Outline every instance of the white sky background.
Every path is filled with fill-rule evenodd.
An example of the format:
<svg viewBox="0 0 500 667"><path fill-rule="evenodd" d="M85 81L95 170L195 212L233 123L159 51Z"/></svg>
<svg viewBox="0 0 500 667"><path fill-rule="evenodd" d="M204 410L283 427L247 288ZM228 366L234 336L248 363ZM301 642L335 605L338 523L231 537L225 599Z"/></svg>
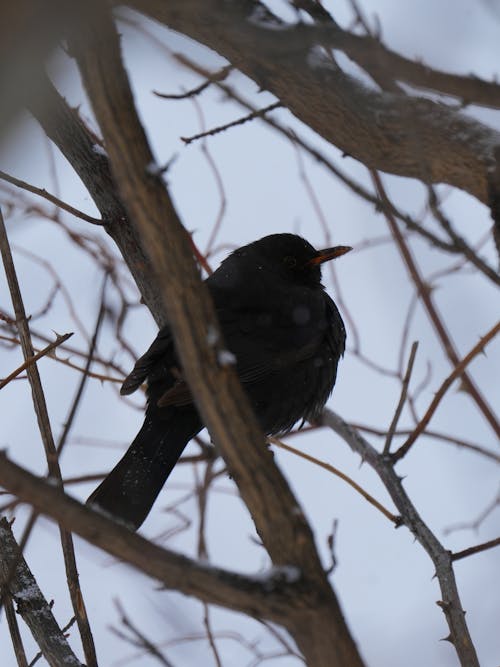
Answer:
<svg viewBox="0 0 500 667"><path fill-rule="evenodd" d="M335 548L338 564L331 578L352 632L370 667L454 666L458 663L452 646L438 640L448 635L444 617L436 602L440 597L430 560L405 527L397 530L341 480L283 451L275 454L313 525L326 567L329 563L326 540L335 518L339 523ZM318 247L326 245L321 225L301 179L295 149L258 120L207 140L207 145L223 179L227 208L217 243L240 245L270 233L290 231L302 234ZM201 131L194 103L158 100L150 91L179 92L200 83L136 30L122 27L124 51L141 115L159 164L178 156L168 175L169 188L185 225L203 251L221 204L215 181L198 142L185 148L179 138ZM379 15L385 43L395 50L448 71L492 78L500 61L500 4L451 0L410 2L363 0L367 16ZM137 653L110 633L110 625L120 625L114 602L117 598L150 639L166 641L183 635L203 633L201 605L175 593L157 591L156 583L114 562L106 555L75 537L81 583L101 665L118 665ZM450 549L457 550L498 536L498 510L484 522L478 532L459 531L443 539L444 527L475 518L496 495L499 469L479 456L422 438L399 467L409 494L424 519ZM344 300L360 334L363 353L378 363L396 368L401 330L412 291L403 264L391 244L349 254L334 264ZM62 461L64 476L109 470L139 429L143 414L118 398L114 387L91 379ZM90 261L73 247L54 224L15 213L6 219L12 245L40 254L54 265L72 294L80 316L91 333L95 321L102 278ZM498 581L500 554L498 548L456 563L455 569L469 626L483 667L500 665L500 599ZM211 494L208 519L208 549L214 564L254 574L269 565L265 553L252 542L253 527L240 502L231 492L232 482L224 477L215 485L221 492ZM466 353L499 317L498 294L485 280L473 274L439 281L434 295L461 354ZM331 406L346 419L387 429L401 390L398 382L371 371L348 351L341 364ZM305 156L306 171L329 225L333 243L353 245L388 232L383 218ZM13 382L0 394L1 444L20 463L41 475L46 471L27 382ZM62 626L73 615L65 585L57 527L41 518L26 550L26 558L47 598L55 600L54 613ZM26 115L0 148L0 169L54 192L46 141L34 121ZM293 444L343 470L392 510L392 504L378 479L336 435L326 430L294 439ZM496 449L493 433L465 394L453 387L434 416L431 426ZM427 360L432 362L433 378L417 404L422 413L450 369L425 314L418 308L409 341L420 340L413 387L424 377ZM80 377L48 358L39 363L55 435L59 434ZM445 209L461 233L472 241L481 238L491 226L488 209L469 196L443 187L448 194ZM141 532L152 538L178 525L178 519L163 510L185 492L194 477L191 466L177 466ZM44 302L51 282L45 271L16 252L15 259L28 313L36 311ZM493 406L499 409L500 345L498 339L471 365L471 373ZM355 177L370 185L365 167L326 144L283 109L272 115L311 141ZM61 198L89 213L95 212L87 194L63 158L54 151ZM155 326L145 306L130 311L124 334L138 354L147 348L155 334ZM199 45L151 24L149 28L174 51L182 51L214 71L224 61ZM52 59L52 72L60 90L89 117L89 111L73 68L60 54ZM243 113L214 89L199 98L207 129L239 117ZM397 204L416 214L422 209L424 191L418 183L386 175L383 180ZM176 667L214 663L205 639L169 647L166 653ZM242 617L216 610L212 614L216 630L237 630L249 640L266 636L263 627ZM411 246L425 276L455 261L412 237ZM75 331L75 325L60 297L49 316L36 322L38 330ZM252 656L231 638L218 641L225 667L250 664ZM228 82L260 108L273 101L269 93L258 93L255 84L236 72ZM167 546L192 555L196 525L166 542ZM0 663L6 667L15 664L3 615L0 621ZM20 349L8 354L0 347L0 377L5 376L21 362ZM500 129L499 115L475 107L467 112ZM335 18L346 26L352 16L347 3L335 3ZM12 311L3 273L0 282L0 308ZM103 354L115 348L109 326L99 340ZM115 449L78 444L82 437L110 441ZM69 491L83 501L94 485L79 485ZM92 232L84 222L65 217L76 231ZM27 512L20 509L14 530L19 537ZM301 663L288 657L268 664L293 667ZM182 507L188 518L198 516L193 501ZM493 265L496 260L491 242L483 252ZM77 332L70 343L85 349L84 338ZM154 665L152 659L142 657L131 664ZM129 369L133 360L122 355L119 361ZM327 270L324 281L335 298ZM400 425L412 425L406 411ZM33 655L37 649L24 632ZM72 630L72 645L80 650ZM264 646L277 648L266 638Z"/></svg>

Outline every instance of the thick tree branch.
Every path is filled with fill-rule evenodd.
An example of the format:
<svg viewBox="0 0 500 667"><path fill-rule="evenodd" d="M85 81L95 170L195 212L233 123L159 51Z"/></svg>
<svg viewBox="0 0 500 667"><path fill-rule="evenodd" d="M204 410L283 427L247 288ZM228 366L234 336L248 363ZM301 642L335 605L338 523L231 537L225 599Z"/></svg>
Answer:
<svg viewBox="0 0 500 667"><path fill-rule="evenodd" d="M51 667L82 667L81 663L73 653L63 633L59 627L52 613L50 606L40 590L34 577L21 553L13 535L10 525L5 518L0 518L0 583L16 602L17 610L29 628L45 659Z"/></svg>
<svg viewBox="0 0 500 667"><path fill-rule="evenodd" d="M128 0L127 5L166 25L206 45L220 54L264 89L269 90L298 118L344 152L372 168L433 183L447 183L464 190L486 203L488 199L488 170L494 162L494 147L500 145L500 133L450 108L426 99L371 90L337 68L326 58L322 59L315 48L323 43L323 33L306 29L302 26L278 26L257 19L256 3L236 2L228 3L223 0L185 0L181 3L173 3L162 0Z"/></svg>
<svg viewBox="0 0 500 667"><path fill-rule="evenodd" d="M109 16L100 3L86 3L69 42L77 61L106 145L113 174L130 219L152 266L154 277L164 303L184 372L203 420L221 451L244 500L252 515L258 532L275 565L293 565L299 568L316 599L322 598L321 611L307 604L299 611L291 614L287 626L312 666L357 666L362 664L319 559L310 528L287 483L275 464L233 369L217 363L217 352L224 348L221 338L214 347L208 344L208 331L220 331L211 302L194 264L190 243L164 186L157 174L146 136L137 116L128 80L121 59L118 36Z"/></svg>
<svg viewBox="0 0 500 667"><path fill-rule="evenodd" d="M296 581L291 581L287 568L270 570L269 576L258 576L254 578L207 565L158 546L104 515L80 503L44 480L31 474L7 458L4 453L0 453L0 485L24 502L29 503L41 513L51 517L59 523L101 549L163 583L166 587L197 598L202 601L283 624L292 610L301 604L300 600L307 600L311 606L322 604L313 591L299 575Z"/></svg>
<svg viewBox="0 0 500 667"><path fill-rule="evenodd" d="M453 74L434 69L417 60L411 60L387 48L375 37L358 35L342 29L338 24L329 24L325 26L306 26L305 30L317 35L318 40L334 48L342 51L373 77L374 81L389 76L392 80L401 81L413 86L442 95L455 97L463 104L474 104L490 108L500 109L500 85L496 82L484 80L472 74L466 76Z"/></svg>
<svg viewBox="0 0 500 667"><path fill-rule="evenodd" d="M159 325L166 323L166 315L157 290L150 265L145 256L134 228L126 222L127 214L121 202L110 170L108 158L95 137L82 121L77 111L71 108L54 87L44 71L40 69L37 75L37 94L30 98L29 109L41 126L46 134L56 145L69 162L84 184L100 212L106 230L118 246L138 286L145 301Z"/></svg>

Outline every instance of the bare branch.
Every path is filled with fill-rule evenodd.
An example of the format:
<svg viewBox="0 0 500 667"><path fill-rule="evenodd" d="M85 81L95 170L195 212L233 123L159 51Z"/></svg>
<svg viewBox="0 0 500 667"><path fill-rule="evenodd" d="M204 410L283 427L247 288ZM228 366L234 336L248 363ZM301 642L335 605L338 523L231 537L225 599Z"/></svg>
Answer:
<svg viewBox="0 0 500 667"><path fill-rule="evenodd" d="M68 666L83 667L71 649L66 638L60 629L53 615L49 605L39 588L15 540L9 524L5 518L0 518L0 583L7 588L17 605L17 610L28 626L43 655L51 667L63 667Z"/></svg>
<svg viewBox="0 0 500 667"><path fill-rule="evenodd" d="M280 448L290 452L327 470L346 482L371 504L375 507L385 516L398 527L401 523L401 518L392 513L368 493L351 478L333 466L317 459L273 437L268 437L269 442Z"/></svg>
<svg viewBox="0 0 500 667"><path fill-rule="evenodd" d="M181 140L187 145L188 145L197 140L221 133L229 129L246 123L256 119L257 118L261 118L271 111L282 107L281 102L275 102L261 109L256 110L250 113L249 115L223 125L189 137L181 137Z"/></svg>
<svg viewBox="0 0 500 667"><path fill-rule="evenodd" d="M75 554L71 535L60 526L60 535L70 596L77 621L88 667L97 667L97 661L94 644L86 612L84 600L79 582ZM0 209L0 248L16 318L17 326L25 360L29 361L34 355L30 332L6 231L3 216ZM27 372L32 392L33 403L44 448L50 476L59 484L63 484L55 444L53 438L48 412L40 376L36 364L27 365Z"/></svg>
<svg viewBox="0 0 500 667"><path fill-rule="evenodd" d="M457 366L460 362L459 356L433 301L429 288L425 283L421 276L416 263L408 246L399 229L392 213L388 210L383 210L387 221L408 271L417 289L422 302L441 342L446 355L453 365ZM486 400L481 394L467 372L463 372L462 377L464 385L469 393L497 436L500 438L500 423ZM370 170L373 181L381 199L389 201L383 185L380 176L377 172Z"/></svg>
<svg viewBox="0 0 500 667"><path fill-rule="evenodd" d="M86 214L64 202L55 196L49 193L44 189L38 188L26 182L16 178L0 170L0 178L10 183L11 184L37 195L51 202L61 209L64 210L81 219L92 224L102 226L104 223L100 220Z"/></svg>
<svg viewBox="0 0 500 667"><path fill-rule="evenodd" d="M28 667L27 659L19 629L13 603L10 595L7 595L4 604L6 616L17 662L18 667Z"/></svg>
<svg viewBox="0 0 500 667"><path fill-rule="evenodd" d="M321 605L313 590L300 579L295 582L289 582L276 571L276 577L271 573L268 582L262 577L254 578L210 566L157 546L109 518L74 500L60 489L33 475L11 461L0 452L0 484L15 496L37 508L39 512L51 517L82 537L120 560L128 563L172 589L194 596L203 601L284 624L294 606L308 600L311 605Z"/></svg>
<svg viewBox="0 0 500 667"><path fill-rule="evenodd" d="M106 274L101 291L101 299L93 335L89 347L86 364L76 392L67 418L64 423L64 428L59 439L57 446L57 453L59 458L66 442L80 403L93 359L93 356L102 322L105 314L105 297L108 274Z"/></svg>
<svg viewBox="0 0 500 667"><path fill-rule="evenodd" d="M425 429L437 408L440 402L448 389L457 378L463 375L464 370L468 365L500 331L500 321L486 334L485 334L463 359L457 364L452 372L444 381L434 396L426 412L414 430L403 445L395 452L391 456L394 463L400 460L409 450L418 437Z"/></svg>
<svg viewBox="0 0 500 667"><path fill-rule="evenodd" d="M497 546L500 546L500 537L481 544L462 550L458 552L454 552L451 557L453 562L455 561L484 551Z"/></svg>
<svg viewBox="0 0 500 667"><path fill-rule="evenodd" d="M401 479L396 473L389 457L378 453L359 433L345 422L333 411L324 409L321 422L336 432L349 446L355 452L375 470L384 484L400 513L404 523L428 554L434 565L443 600L439 603L445 615L450 631L450 640L453 644L462 667L479 667L478 658L465 619L465 613L462 608L455 578L452 567L451 553L444 548L422 519L405 491Z"/></svg>
<svg viewBox="0 0 500 667"><path fill-rule="evenodd" d="M56 340L51 343L28 359L5 378L0 381L0 390L16 377L23 371L43 357L52 353L54 349L63 343L71 337L74 333L67 333L62 335L56 335Z"/></svg>
<svg viewBox="0 0 500 667"><path fill-rule="evenodd" d="M229 469L254 520L259 533L275 565L290 564L298 567L311 586L323 599L321 614L312 617L305 606L304 613L291 614L287 627L312 664L332 666L332 655L337 658L336 664L354 666L363 664L341 614L337 601L323 570L310 528L302 513L294 511L297 502L285 479L276 466L271 453L264 445L264 439L233 369L219 366L215 349L207 342L207 330L220 331L207 291L193 265L187 234L161 181L153 175L154 165L152 154L136 111L128 79L122 63L118 36L108 13L101 3L92 1L90 10L78 18L78 29L72 33L71 45L106 144L114 176L132 223L147 253L164 303L184 373L201 416L223 454ZM244 442L245 460L239 453ZM167 237L169 253L164 250Z"/></svg>
<svg viewBox="0 0 500 667"><path fill-rule="evenodd" d="M488 199L488 170L494 159L493 150L500 142L500 133L450 108L427 99L395 93L382 93L368 88L333 65L328 56L322 57L318 47L326 45L347 50L347 44L340 40L344 35L330 25L286 25L274 16L272 21L251 21L256 3L233 2L229 6L222 0L186 0L180 5L154 0L128 0L127 5L208 46L226 58L230 63L271 93L298 118L345 153L375 169L434 183L446 182L470 193L485 203ZM351 44L355 41L372 42L369 38L357 38L348 34L346 38Z"/></svg>
<svg viewBox="0 0 500 667"><path fill-rule="evenodd" d="M196 96L205 90L214 83L225 80L233 68L230 66L225 66L216 72L210 74L207 78L205 82L189 91L179 94L171 94L161 93L157 91L153 91L154 94L160 98L170 100L182 100Z"/></svg>
<svg viewBox="0 0 500 667"><path fill-rule="evenodd" d="M397 426L398 422L406 400L408 389L408 387L411 376L418 346L418 342L416 340L412 345L405 375L403 379L399 401L388 431L387 434L383 452L384 454L388 454Z"/></svg>

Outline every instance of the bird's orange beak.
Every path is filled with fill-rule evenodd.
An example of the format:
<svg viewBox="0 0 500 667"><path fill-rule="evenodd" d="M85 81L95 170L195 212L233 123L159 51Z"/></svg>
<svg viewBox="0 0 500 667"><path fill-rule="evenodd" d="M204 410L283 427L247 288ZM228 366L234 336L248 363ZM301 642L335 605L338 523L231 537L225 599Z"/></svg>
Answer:
<svg viewBox="0 0 500 667"><path fill-rule="evenodd" d="M353 248L349 246L337 246L335 247L328 248L317 251L317 255L306 263L309 265L318 265L333 259L341 256L352 250Z"/></svg>

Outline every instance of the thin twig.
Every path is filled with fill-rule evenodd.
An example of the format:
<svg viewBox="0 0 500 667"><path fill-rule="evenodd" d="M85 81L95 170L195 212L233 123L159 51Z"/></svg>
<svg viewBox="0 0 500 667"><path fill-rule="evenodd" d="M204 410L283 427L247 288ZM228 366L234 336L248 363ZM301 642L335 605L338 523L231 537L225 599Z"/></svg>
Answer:
<svg viewBox="0 0 500 667"><path fill-rule="evenodd" d="M392 522L398 527L401 523L401 518L388 510L353 480L343 472L331 465L319 460L314 457L286 444L274 437L268 437L269 441L276 446L292 453L321 467L337 476L346 482L371 504L375 507Z"/></svg>
<svg viewBox="0 0 500 667"><path fill-rule="evenodd" d="M422 278L411 252L400 231L393 214L388 208L384 208L384 213L401 255L411 277L418 290L420 298L434 327L448 358L455 367L460 363L460 359L450 336L434 304L429 288ZM499 439L500 439L500 423L486 400L481 394L473 381L465 371L462 376L464 385L470 395ZM376 170L369 170L375 187L382 201L390 203L380 176Z"/></svg>
<svg viewBox="0 0 500 667"><path fill-rule="evenodd" d="M125 377L125 372L121 378L118 378L103 374L96 373L89 370L70 361L70 359L65 359L61 357L54 356L48 357L58 362L82 373L84 373L90 378L96 379L102 382L109 382L117 384L122 384ZM21 341L15 338L6 336L0 335L0 339L13 344L22 345ZM70 349L71 354L76 354L83 357L87 356L79 350ZM108 365L107 361L99 360L102 365ZM109 364L113 369L120 370L115 365ZM32 350L38 354L39 351L34 348Z"/></svg>
<svg viewBox="0 0 500 667"><path fill-rule="evenodd" d="M28 667L27 659L19 629L19 627L11 596L7 595L4 603L8 625L18 666L19 667Z"/></svg>
<svg viewBox="0 0 500 667"><path fill-rule="evenodd" d="M220 200L220 204L204 254L205 259L208 257L218 234L226 211L226 198L223 181L219 170L208 148L208 142L204 139L201 143L201 150L214 177ZM192 102L199 119L200 130L202 133L206 131L206 125L203 110L197 99L193 97ZM213 272L209 269L208 273L209 275ZM206 270L210 268L207 263Z"/></svg>
<svg viewBox="0 0 500 667"><path fill-rule="evenodd" d="M13 371L5 378L0 381L0 390L2 389L11 381L30 366L35 363L41 358L51 353L56 348L70 338L73 334L72 332L61 335L56 334L56 340L51 343L43 349L35 354L24 362L23 364Z"/></svg>
<svg viewBox="0 0 500 667"><path fill-rule="evenodd" d="M134 635L133 639L123 634L116 631L116 629L112 628L119 636L128 641L130 641L136 646L142 649L152 657L159 661L164 667L173 667L173 665L151 640L150 640L135 626L127 615L119 600L115 600L115 604L120 615L121 623Z"/></svg>
<svg viewBox="0 0 500 667"><path fill-rule="evenodd" d="M487 449L487 448L459 438L435 431L427 430L421 434L424 437L431 438L472 451L488 458L498 464L500 464L500 455ZM358 423L350 422L350 426L358 430L378 436L382 437L386 437L387 433L385 429L375 428L364 424ZM395 432L394 436L407 436L411 434L413 430L407 429L400 429Z"/></svg>
<svg viewBox="0 0 500 667"><path fill-rule="evenodd" d="M233 65L227 65L207 77L207 80L198 86L188 91L178 94L171 94L161 93L157 91L153 91L153 94L160 98L170 100L183 100L197 96L211 85L216 82L225 80L233 68Z"/></svg>
<svg viewBox="0 0 500 667"><path fill-rule="evenodd" d="M434 396L426 412L406 441L398 450L391 455L392 461L396 462L406 455L409 450L418 437L425 429L442 399L448 389L457 378L463 375L464 370L468 365L500 331L500 320L489 332L482 337L479 341L461 361L457 364L452 372L444 381Z"/></svg>
<svg viewBox="0 0 500 667"><path fill-rule="evenodd" d="M456 552L452 553L451 557L452 561L455 561L484 551L497 546L500 546L500 537L494 539L472 547Z"/></svg>
<svg viewBox="0 0 500 667"><path fill-rule="evenodd" d="M214 461L209 461L205 468L204 478L202 482L196 484L196 488L198 501L199 519L197 554L198 558L206 562L208 561L209 557L205 532L207 509L208 494L211 484L214 479L213 468ZM205 601L203 604L203 623L208 641L214 660L216 667L222 667L222 663L213 632L211 622L209 605Z"/></svg>
<svg viewBox="0 0 500 667"><path fill-rule="evenodd" d="M188 145L195 141L209 136L213 136L229 129L246 123L258 118L262 118L266 114L282 106L281 102L275 102L264 108L253 111L248 115L226 124L213 128L210 130L188 137L181 137L181 140L187 145Z"/></svg>
<svg viewBox="0 0 500 667"><path fill-rule="evenodd" d="M64 529L60 523L60 535L66 570L69 591L81 638L85 656L88 667L97 667L97 659L92 635L88 621L85 605L79 582L73 543L71 533ZM34 353L27 319L2 213L0 208L0 247L16 319L17 326L24 356L26 361L33 357ZM43 389L39 373L35 363L26 368L32 392L33 403L46 456L49 473L56 483L62 485L62 478Z"/></svg>
<svg viewBox="0 0 500 667"><path fill-rule="evenodd" d="M435 190L432 185L428 185L428 197L429 207L435 218L446 232L452 241L467 260L497 285L500 285L500 274L479 257L476 251L468 245L464 238L457 233L450 222L441 209L439 203Z"/></svg>
<svg viewBox="0 0 500 667"><path fill-rule="evenodd" d="M93 359L93 355L95 350L100 329L105 313L105 297L108 275L106 273L101 291L101 296L100 305L93 335L90 344L84 371L80 379L79 384L69 411L68 416L64 423L64 428L57 445L57 453L59 458L66 442L79 406L87 380L89 376L89 372Z"/></svg>
<svg viewBox="0 0 500 667"><path fill-rule="evenodd" d="M456 523L445 528L443 532L446 535L459 530L472 530L476 531L486 519L500 504L500 488L499 488L494 498L480 513L473 521Z"/></svg>
<svg viewBox="0 0 500 667"><path fill-rule="evenodd" d="M103 226L105 223L101 220L88 215L82 212L43 189L38 188L26 182L16 178L0 170L0 178L19 188L26 190L49 201L58 207L85 221L98 226Z"/></svg>
<svg viewBox="0 0 500 667"><path fill-rule="evenodd" d="M412 345L405 375L403 379L399 401L394 415L389 428L384 446L383 453L386 454L389 452L392 441L407 397L408 387L412 372L418 346L418 342L416 340Z"/></svg>

